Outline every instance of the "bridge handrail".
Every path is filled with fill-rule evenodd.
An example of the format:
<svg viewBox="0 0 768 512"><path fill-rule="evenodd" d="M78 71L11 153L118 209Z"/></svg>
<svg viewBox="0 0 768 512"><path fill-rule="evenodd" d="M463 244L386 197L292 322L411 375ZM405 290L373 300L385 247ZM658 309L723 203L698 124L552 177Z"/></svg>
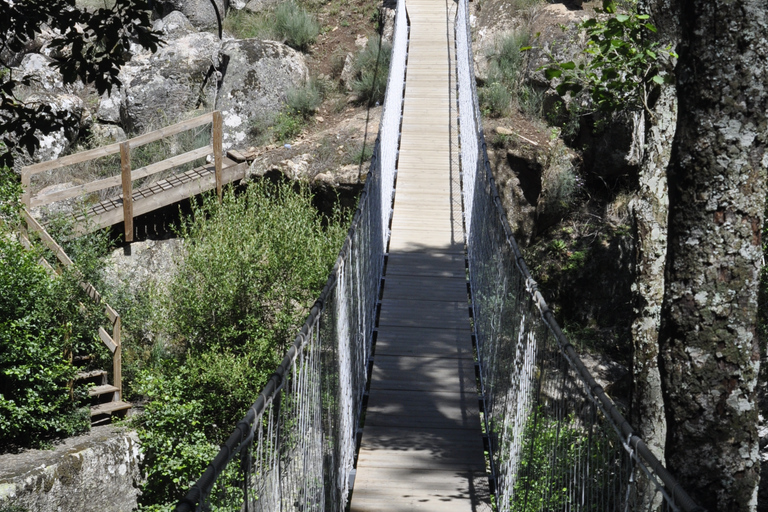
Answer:
<svg viewBox="0 0 768 512"><path fill-rule="evenodd" d="M45 162L23 167L21 171L22 203L28 208L45 205L112 187L122 186L123 209L126 241L133 241L133 181L203 158L213 154L214 158L216 187L218 196L222 194L223 140L223 119L220 111L213 111L124 141ZM48 194L31 194L31 178L35 175L69 166L120 153L120 175L94 181ZM131 168L130 150L207 124L212 124L212 144L136 169Z"/></svg>
<svg viewBox="0 0 768 512"><path fill-rule="evenodd" d="M468 8L468 0L460 0L456 23L457 69L459 94L462 177L470 268L470 276L476 274L473 255L476 245L470 242L482 236L488 239L487 232L480 235L471 231L486 228L473 222L475 214L475 202L481 194L492 201L497 221L503 230L503 238L512 252L515 264L525 289L549 332L554 336L560 351L581 380L589 398L594 402L622 441L622 445L630 457L662 495L667 506L674 510L682 509L686 512L701 512L705 510L692 500L634 430L611 399L594 378L562 331L529 271L513 235L496 186L487 152L487 145L484 138L473 64ZM473 298L480 296L477 284L471 278L472 294ZM505 510L510 505L497 497L498 510ZM489 382L482 382L483 393L495 393L488 388L494 385ZM477 180L484 182L486 190L482 190ZM492 471L499 471L494 466L493 456L491 456ZM518 343L522 342L523 330L522 325ZM492 413L486 410L486 421ZM488 362L480 359L481 366ZM654 506L659 509L658 499ZM506 475L514 479L517 475ZM540 376L531 378L544 379ZM475 318L480 316L476 311Z"/></svg>
<svg viewBox="0 0 768 512"><path fill-rule="evenodd" d="M282 506L293 509L344 511L354 473L353 467L358 425L368 373L376 310L391 216L396 158L399 141L408 35L408 23L404 0L398 0L389 77L379 134L375 144L371 165L346 239L324 288L290 349L264 389L199 479L176 505L176 512L200 510L210 501L225 502L240 510L276 510ZM227 470L238 456L241 464L233 484L227 480ZM302 408L321 408L314 418L299 417Z"/></svg>

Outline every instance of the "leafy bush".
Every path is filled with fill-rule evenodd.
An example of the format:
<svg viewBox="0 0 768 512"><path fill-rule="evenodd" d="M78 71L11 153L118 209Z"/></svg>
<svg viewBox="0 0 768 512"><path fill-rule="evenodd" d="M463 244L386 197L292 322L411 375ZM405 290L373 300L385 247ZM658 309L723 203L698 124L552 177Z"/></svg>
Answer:
<svg viewBox="0 0 768 512"><path fill-rule="evenodd" d="M506 34L499 39L496 43L494 51L488 56L489 64L489 81L502 83L510 87L515 87L524 61L524 55L521 49L527 46L529 41L529 33L523 29Z"/></svg>
<svg viewBox="0 0 768 512"><path fill-rule="evenodd" d="M286 44L300 51L306 51L309 45L315 41L320 31L319 25L312 15L291 0L282 3L275 9L274 28L277 37L285 40Z"/></svg>
<svg viewBox="0 0 768 512"><path fill-rule="evenodd" d="M324 283L344 234L337 217L324 229L323 221L312 207L311 196L307 191L295 192L287 185L259 184L251 184L242 196L228 195L221 206L210 196L200 208L193 208L193 217L182 224L179 234L185 239L186 253L170 286L172 323L180 339L196 350L230 347L241 350L249 340L267 337L281 346L298 327L309 307Z"/></svg>
<svg viewBox="0 0 768 512"><path fill-rule="evenodd" d="M647 99L657 87L671 78L660 72L665 57L678 57L669 47L663 48L650 37L658 29L648 22L649 16L644 14L615 14L615 7L610 6L605 12L615 15L604 20L588 19L580 24L580 28L589 39L585 51L587 58L584 62L555 62L546 69L547 79L561 79L556 91L563 97L568 92L573 96L587 93L597 111L612 112L648 108Z"/></svg>
<svg viewBox="0 0 768 512"><path fill-rule="evenodd" d="M83 271L93 266L85 254L78 258L83 268L71 269L58 276L49 274L39 262L44 253L38 249L26 250L12 230L18 226L19 188L16 174L3 168L0 172L0 295L0 445L3 450L43 445L53 439L69 436L90 429L89 412L81 410L68 385L75 372L67 354L94 353L101 343L95 339L100 314L78 284Z"/></svg>
<svg viewBox="0 0 768 512"><path fill-rule="evenodd" d="M146 482L141 499L145 510L164 510L160 505L174 502L202 472L232 429L255 399L282 356L287 342L292 340L325 282L346 232L338 216L325 220L314 209L311 196L304 188L297 192L288 184L276 185L265 182L251 185L239 197L229 192L221 204L209 196L201 206L193 208L193 216L181 225L180 234L185 240L186 253L179 261L176 275L167 290L168 339L175 340L177 359L168 358L142 373L136 388L150 400L139 420L139 434L145 454Z"/></svg>
<svg viewBox="0 0 768 512"><path fill-rule="evenodd" d="M96 327L95 311L86 308L81 314L80 301L85 305L89 303L73 275L69 273L59 277L52 277L38 262L41 253L27 250L7 231L0 229L0 299L0 444L5 450L17 447L36 447L50 440L69 436L89 430L90 424L89 414L80 410L68 387L68 382L73 378L75 371L66 354L74 352L89 353L94 351Z"/></svg>
<svg viewBox="0 0 768 512"><path fill-rule="evenodd" d="M380 36L376 35L369 38L365 48L357 56L355 62L355 79L352 85L353 90L361 102L366 102L370 104L377 102L382 103L384 100L391 57L391 44L381 40Z"/></svg>
<svg viewBox="0 0 768 512"><path fill-rule="evenodd" d="M276 115L272 128L272 132L274 136L280 143L294 138L300 134L305 122L302 116L288 107L286 107Z"/></svg>

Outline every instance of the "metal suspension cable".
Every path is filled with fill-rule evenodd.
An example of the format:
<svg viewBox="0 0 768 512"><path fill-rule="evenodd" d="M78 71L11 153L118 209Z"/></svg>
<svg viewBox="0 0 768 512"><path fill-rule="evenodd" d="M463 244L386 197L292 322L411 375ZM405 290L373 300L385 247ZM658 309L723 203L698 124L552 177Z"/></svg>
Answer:
<svg viewBox="0 0 768 512"><path fill-rule="evenodd" d="M561 330L529 272L510 229L498 195L487 156L475 84L467 0L458 0L456 44L462 176L469 271L483 402L484 421L489 443L491 468L495 482L496 505L499 511L572 510L666 510L701 511L652 453L590 373Z"/></svg>
<svg viewBox="0 0 768 512"><path fill-rule="evenodd" d="M355 439L366 381L375 317L391 215L396 161L399 139L408 37L408 26L404 0L398 0L391 63L381 124L365 186L343 247L325 286L293 344L259 396L201 477L177 505L176 512L219 510L262 511L292 510L343 511L347 503L355 453Z"/></svg>

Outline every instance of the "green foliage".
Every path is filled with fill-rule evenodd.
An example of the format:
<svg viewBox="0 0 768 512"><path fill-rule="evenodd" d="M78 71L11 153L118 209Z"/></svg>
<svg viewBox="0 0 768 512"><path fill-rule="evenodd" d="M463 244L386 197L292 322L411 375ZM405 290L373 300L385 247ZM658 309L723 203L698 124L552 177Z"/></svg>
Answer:
<svg viewBox="0 0 768 512"><path fill-rule="evenodd" d="M521 460L514 486L513 497L510 510L514 512L536 512L544 510L569 510L577 505L573 501L567 485L576 480L575 472L579 471L579 464L590 467L590 474L586 477L593 480L592 486L598 493L601 486L609 487L613 479L613 472L607 463L610 458L610 440L605 437L613 434L595 425L587 425L572 413L559 420L548 413L545 407L540 406L529 416L523 435L523 446L521 450Z"/></svg>
<svg viewBox="0 0 768 512"><path fill-rule="evenodd" d="M540 108L535 102L541 98L533 95L533 89L527 88L518 94L520 78L525 56L521 49L528 44L529 36L527 31L514 31L503 36L496 43L494 51L488 55L489 67L486 83L478 92L481 109L486 116L493 117L502 117L508 115L516 96L525 102L525 108L529 110Z"/></svg>
<svg viewBox="0 0 768 512"><path fill-rule="evenodd" d="M306 120L312 117L322 103L323 96L320 84L315 80L309 80L306 84L300 87L289 89L286 94L286 104L290 111L300 116Z"/></svg>
<svg viewBox="0 0 768 512"><path fill-rule="evenodd" d="M300 51L306 51L309 45L315 41L320 31L319 25L313 16L304 9L291 0L282 2L275 10L274 17L274 26L275 34L280 38L285 40L286 44Z"/></svg>
<svg viewBox="0 0 768 512"><path fill-rule="evenodd" d="M283 344L297 328L322 285L335 258L342 232L337 218L326 228L311 204L311 196L307 191L295 192L287 185L252 184L240 198L229 194L221 205L209 197L201 208L194 208L193 217L182 224L179 234L184 238L187 252L170 287L172 299L171 319L179 337L195 349L231 348L240 351L249 340L264 338Z"/></svg>
<svg viewBox="0 0 768 512"><path fill-rule="evenodd" d="M275 118L272 128L272 132L277 141L284 142L296 137L301 133L305 123L303 116L286 106Z"/></svg>
<svg viewBox="0 0 768 512"><path fill-rule="evenodd" d="M147 0L117 0L112 5L93 10L76 8L74 0L28 0L7 5L0 20L0 38L3 47L12 55L24 51L25 45L45 28L55 35L48 44L55 66L62 74L65 85L80 81L94 84L100 94L111 91L112 87L120 84L118 72L131 56L130 45L135 43L154 52L161 43L158 33L152 31ZM10 73L0 73L0 111L4 120L0 125L0 141L4 146L0 156L0 164L13 168L14 153L23 148L31 154L39 147L38 136L51 133L65 126L70 126L80 121L55 112L50 105L22 101L16 95L17 88L31 85L31 78L27 76L18 77ZM8 67L0 62L0 70L7 71Z"/></svg>
<svg viewBox="0 0 768 512"><path fill-rule="evenodd" d="M165 293L167 323L165 337L175 344L158 363L139 372L137 391L148 399L144 414L138 419L147 479L141 499L145 510L164 510L162 505L174 502L201 473L262 388L282 356L287 342L292 340L325 282L346 233L339 216L324 220L314 209L311 196L305 189L295 190L288 184L252 183L239 197L229 192L220 205L212 195L194 209L192 218L183 223L179 234L184 238L185 254L179 260L176 274Z"/></svg>
<svg viewBox="0 0 768 512"><path fill-rule="evenodd" d="M263 38L268 38L272 37L274 23L271 16L260 13L254 13L244 9L229 9L223 23L223 29L238 39Z"/></svg>
<svg viewBox="0 0 768 512"><path fill-rule="evenodd" d="M371 104L376 102L380 103L384 102L391 57L391 44L381 40L380 35L370 36L365 48L360 51L356 57L354 69L356 77L352 84L352 89L358 97L360 102Z"/></svg>
<svg viewBox="0 0 768 512"><path fill-rule="evenodd" d="M500 82L493 82L482 87L479 91L479 102L483 113L487 116L495 118L502 117L508 114L512 102L513 96L508 87Z"/></svg>
<svg viewBox="0 0 768 512"><path fill-rule="evenodd" d="M587 35L586 59L581 62L557 62L546 68L546 78L562 80L556 89L560 96L570 92L574 97L582 93L588 94L595 108L604 112L613 112L624 110L648 109L647 99L653 90L668 80L670 76L660 73L662 58L676 55L668 48L662 49L650 36L657 31L655 26L648 22L649 15L632 14L617 14L605 20L589 19L580 24L580 29ZM615 8L608 5L607 12L613 13Z"/></svg>
<svg viewBox="0 0 768 512"><path fill-rule="evenodd" d="M71 395L67 384L74 374L74 369L64 354L73 352L90 353L98 346L95 338L97 313L86 305L88 301L71 272L58 277L50 276L39 263L40 253L26 250L8 231L0 228L0 259L4 262L0 267L0 445L7 449L39 446L49 440L68 436L88 430L90 424L88 412L83 413ZM86 309L81 311L81 301Z"/></svg>

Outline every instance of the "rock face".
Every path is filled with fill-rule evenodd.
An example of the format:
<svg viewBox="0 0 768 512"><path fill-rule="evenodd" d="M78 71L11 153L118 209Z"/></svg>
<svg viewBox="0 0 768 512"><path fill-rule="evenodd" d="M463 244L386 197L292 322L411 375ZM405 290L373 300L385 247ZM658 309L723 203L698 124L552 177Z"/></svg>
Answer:
<svg viewBox="0 0 768 512"><path fill-rule="evenodd" d="M154 29L162 32L166 40L173 38L181 37L198 31L197 30L187 17L181 11L173 11L163 18L158 20L154 24Z"/></svg>
<svg viewBox="0 0 768 512"><path fill-rule="evenodd" d="M138 485L141 475L139 464L142 458L137 433L111 426L94 427L88 435L67 439L54 450L31 450L16 454L0 455L0 510L26 510L38 512L77 511L82 512L129 512L137 507Z"/></svg>
<svg viewBox="0 0 768 512"><path fill-rule="evenodd" d="M287 90L302 85L308 78L308 69L302 54L281 43L254 39L231 40L224 43L221 52L229 57L223 82L217 98L216 108L222 112L224 119L224 147L228 148L245 142L251 131L253 123L271 119L279 112Z"/></svg>
<svg viewBox="0 0 768 512"><path fill-rule="evenodd" d="M58 117L63 117L68 120L65 127L46 135L38 134L38 139L40 143L39 149L35 152L33 159L22 157L23 163L40 162L49 160L64 156L71 146L77 141L81 128L90 122L90 117L81 98L72 94L60 93L36 93L25 99L30 102L47 103Z"/></svg>
<svg viewBox="0 0 768 512"><path fill-rule="evenodd" d="M155 0L153 3L155 10L163 17L174 11L179 11L184 14L195 27L205 30L218 28L218 23L216 13L210 0ZM221 19L223 19L229 6L229 0L215 0L216 5Z"/></svg>
<svg viewBox="0 0 768 512"><path fill-rule="evenodd" d="M189 34L170 42L144 62L140 62L136 65L125 66L121 72L124 88L120 93L120 119L124 127L131 132L138 132L179 121L189 112L199 108L210 110L213 106L216 90L216 80L209 77L212 65L218 66L219 58L219 40L214 34L203 32ZM100 108L100 118L108 122L112 119L102 117L101 113L109 111L116 98L114 94L109 100L103 100Z"/></svg>

